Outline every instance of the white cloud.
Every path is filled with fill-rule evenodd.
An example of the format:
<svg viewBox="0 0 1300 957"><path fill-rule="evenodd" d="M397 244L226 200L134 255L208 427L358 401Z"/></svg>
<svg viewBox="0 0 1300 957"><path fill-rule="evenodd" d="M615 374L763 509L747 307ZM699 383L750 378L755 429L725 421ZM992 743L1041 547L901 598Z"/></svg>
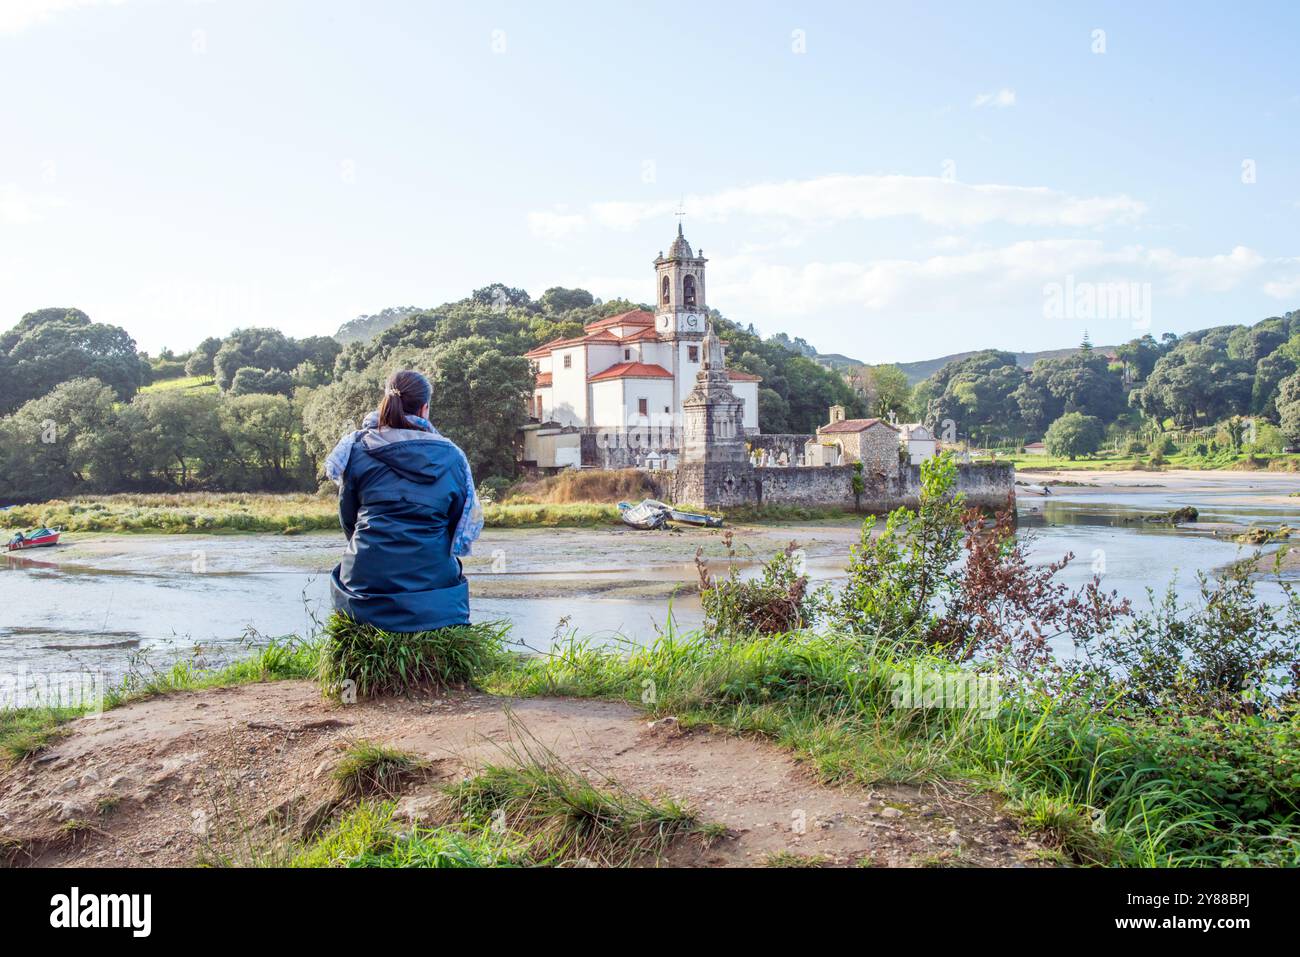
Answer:
<svg viewBox="0 0 1300 957"><path fill-rule="evenodd" d="M716 259L711 265L710 298L734 318L752 315L756 321L782 318L772 312L809 316L853 309L874 313L958 313L977 318L982 312L1024 308L1036 311L1042 304L1044 284L1068 281L1104 283L1150 283L1157 296L1174 298L1200 292L1225 292L1250 281L1261 282L1267 294L1286 299L1300 289L1295 273L1300 258L1267 258L1246 247L1237 247L1225 254L1208 257L1180 256L1172 250L1131 245L1112 249L1094 239L1054 239L1027 241L920 259L889 259L866 262L813 262L791 265L743 256Z"/></svg>
<svg viewBox="0 0 1300 957"><path fill-rule="evenodd" d="M556 241L563 239L584 228L586 224L585 217L578 214L569 214L562 211L537 211L528 213L528 224L533 235L547 240Z"/></svg>
<svg viewBox="0 0 1300 957"><path fill-rule="evenodd" d="M42 221L44 210L64 205L63 201L53 196L29 194L18 188L14 183L0 184L0 223L8 225L26 225Z"/></svg>
<svg viewBox="0 0 1300 957"><path fill-rule="evenodd" d="M893 217L913 217L943 228L965 228L994 223L1028 226L1096 227L1131 222L1143 216L1147 205L1123 194L1078 197L1045 187L1012 186L996 184L968 184L937 177L898 175L830 175L809 179L759 184L685 198L685 207L695 221L720 222L735 216L778 218L809 224L876 220ZM676 210L676 201L646 202L612 201L591 204L584 213L562 214L535 211L528 216L534 232L554 239L592 225L621 230L631 229L647 221L667 218Z"/></svg>
<svg viewBox="0 0 1300 957"><path fill-rule="evenodd" d="M45 22L66 11L93 6L120 6L127 0L1 0L0 5L0 35L18 33L34 25Z"/></svg>
<svg viewBox="0 0 1300 957"><path fill-rule="evenodd" d="M1251 275L1270 265L1270 261L1258 253L1245 246L1236 246L1229 253L1208 257L1191 257L1179 256L1169 250L1152 250L1150 256L1152 264L1165 273L1172 289L1179 293L1201 290L1215 292L1223 292L1234 288ZM1281 265L1294 260L1273 260L1272 264Z"/></svg>
<svg viewBox="0 0 1300 957"><path fill-rule="evenodd" d="M972 103L972 107L977 108L993 107L998 108L1006 108L1016 104L1016 94L1014 90L1007 88L1003 88L995 92L983 93L976 96Z"/></svg>
<svg viewBox="0 0 1300 957"><path fill-rule="evenodd" d="M1268 282L1264 286L1265 293L1275 299L1288 301L1293 304L1300 298L1300 273L1291 277Z"/></svg>

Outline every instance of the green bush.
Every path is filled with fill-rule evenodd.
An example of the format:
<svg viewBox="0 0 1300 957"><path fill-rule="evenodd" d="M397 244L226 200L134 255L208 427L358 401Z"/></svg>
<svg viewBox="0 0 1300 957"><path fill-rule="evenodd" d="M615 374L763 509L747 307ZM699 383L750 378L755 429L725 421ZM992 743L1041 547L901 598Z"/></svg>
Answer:
<svg viewBox="0 0 1300 957"><path fill-rule="evenodd" d="M1104 429L1100 418L1076 412L1068 412L1056 419L1049 427L1044 437L1044 442L1050 454L1060 457L1067 457L1072 460L1079 456L1096 454L1104 438Z"/></svg>
<svg viewBox="0 0 1300 957"><path fill-rule="evenodd" d="M1265 422L1257 422L1255 427L1254 440L1251 446L1253 452L1268 454L1280 454L1285 446L1285 438L1281 430L1272 424Z"/></svg>
<svg viewBox="0 0 1300 957"><path fill-rule="evenodd" d="M1153 458L1157 456L1162 458L1177 453L1177 446L1172 437L1165 435L1161 435L1151 440L1148 446L1148 452Z"/></svg>
<svg viewBox="0 0 1300 957"><path fill-rule="evenodd" d="M1081 668L1089 683L1101 690L1107 698L1151 714L1166 712L1197 715L1274 713L1299 691L1293 666L1300 660L1300 591L1287 581L1280 582L1281 600L1258 595L1253 563L1240 562L1215 579L1200 575L1197 599L1186 604L1179 602L1173 581L1159 600L1152 595L1149 609L1135 613L1110 630L1079 642Z"/></svg>
<svg viewBox="0 0 1300 957"><path fill-rule="evenodd" d="M715 638L739 638L753 633L770 634L796 631L812 621L814 611L808 592L808 576L803 574L796 544L792 541L788 547L763 566L762 574L756 579L742 580L733 568L728 578L716 581L710 576L706 564L697 556L696 562L700 577L702 607L705 614L705 627Z"/></svg>

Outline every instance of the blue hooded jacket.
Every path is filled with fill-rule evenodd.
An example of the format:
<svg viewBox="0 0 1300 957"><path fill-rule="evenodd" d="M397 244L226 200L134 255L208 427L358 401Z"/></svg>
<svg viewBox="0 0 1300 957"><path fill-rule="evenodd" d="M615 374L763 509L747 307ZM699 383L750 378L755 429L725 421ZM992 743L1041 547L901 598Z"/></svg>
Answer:
<svg viewBox="0 0 1300 957"><path fill-rule="evenodd" d="M459 560L452 553L453 539L468 497L462 451L441 437L418 429L379 428L361 431L350 450L340 492L340 520L349 541L344 557L332 574L331 589L335 608L357 620L391 632L416 632L469 623L468 585Z"/></svg>

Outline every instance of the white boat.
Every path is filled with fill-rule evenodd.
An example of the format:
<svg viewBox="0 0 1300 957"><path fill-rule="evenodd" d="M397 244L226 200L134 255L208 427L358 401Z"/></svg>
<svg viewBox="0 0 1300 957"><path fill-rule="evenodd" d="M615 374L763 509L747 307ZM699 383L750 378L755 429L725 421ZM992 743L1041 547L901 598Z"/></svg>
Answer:
<svg viewBox="0 0 1300 957"><path fill-rule="evenodd" d="M670 517L670 508L662 502L655 500L647 499L634 506L628 502L619 502L618 506L623 522L631 527L643 530L652 530L662 527Z"/></svg>

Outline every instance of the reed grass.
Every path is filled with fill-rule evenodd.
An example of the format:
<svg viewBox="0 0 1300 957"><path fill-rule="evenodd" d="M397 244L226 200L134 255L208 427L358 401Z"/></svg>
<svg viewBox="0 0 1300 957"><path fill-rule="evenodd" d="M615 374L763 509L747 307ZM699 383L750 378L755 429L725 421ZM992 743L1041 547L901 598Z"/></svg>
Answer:
<svg viewBox="0 0 1300 957"><path fill-rule="evenodd" d="M613 470L592 469L588 470L566 470L556 475L517 484L508 490L502 501L507 505L518 505L594 503L615 504L619 501L662 497L658 486L646 472L635 469Z"/></svg>

